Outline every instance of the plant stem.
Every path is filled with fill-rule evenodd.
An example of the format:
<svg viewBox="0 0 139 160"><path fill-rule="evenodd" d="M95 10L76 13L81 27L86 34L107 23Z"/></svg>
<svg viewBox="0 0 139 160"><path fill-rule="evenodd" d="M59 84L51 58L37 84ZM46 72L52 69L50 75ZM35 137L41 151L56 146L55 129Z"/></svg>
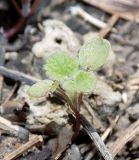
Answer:
<svg viewBox="0 0 139 160"><path fill-rule="evenodd" d="M28 11L29 9L26 10L24 14L24 11L21 9L24 9L23 7L29 3L32 3L28 0L22 0L22 4L21 8L20 8L18 4L15 0L11 0L11 1L19 15L20 15L20 18L17 22L12 28L7 31L6 30L4 34L6 38L10 38L17 33L26 26L24 25L26 24L29 17L32 16L32 15L36 9L40 2L40 0L34 0L33 4L32 4L31 9L28 14Z"/></svg>
<svg viewBox="0 0 139 160"><path fill-rule="evenodd" d="M74 101L75 105L74 110L75 108L74 112L76 117L76 135L77 137L80 131L80 107L82 99L82 93L78 93L80 94L76 93L74 98L76 99L74 99L75 103Z"/></svg>
<svg viewBox="0 0 139 160"><path fill-rule="evenodd" d="M77 102L78 100L78 109L80 112L80 108L82 101L83 97L83 93L79 93L78 98Z"/></svg>
<svg viewBox="0 0 139 160"><path fill-rule="evenodd" d="M72 101L69 97L60 86L57 88L57 90L60 94L67 102L70 107L74 113L76 117L76 126L75 133L76 131L76 136L79 134L80 130L80 106L82 99L82 94L78 94L76 93L74 97L73 102Z"/></svg>
<svg viewBox="0 0 139 160"><path fill-rule="evenodd" d="M24 17L24 16L19 6L15 0L11 0L11 1L19 15L22 17Z"/></svg>
<svg viewBox="0 0 139 160"><path fill-rule="evenodd" d="M40 0L34 0L33 4L32 5L31 10L28 16L32 16L32 15L36 9L40 2Z"/></svg>
<svg viewBox="0 0 139 160"><path fill-rule="evenodd" d="M78 137L80 130L80 113L77 109L75 112L76 120L76 127L75 130L76 128L75 132L76 130L76 134Z"/></svg>
<svg viewBox="0 0 139 160"><path fill-rule="evenodd" d="M17 33L23 28L26 23L26 18L22 17L23 18L19 19L17 23L10 29L6 31L5 31L4 35L6 38L10 38L11 37Z"/></svg>
<svg viewBox="0 0 139 160"><path fill-rule="evenodd" d="M75 111L74 106L72 102L68 96L60 86L57 88L58 93L61 95L71 108L74 112L74 109Z"/></svg>

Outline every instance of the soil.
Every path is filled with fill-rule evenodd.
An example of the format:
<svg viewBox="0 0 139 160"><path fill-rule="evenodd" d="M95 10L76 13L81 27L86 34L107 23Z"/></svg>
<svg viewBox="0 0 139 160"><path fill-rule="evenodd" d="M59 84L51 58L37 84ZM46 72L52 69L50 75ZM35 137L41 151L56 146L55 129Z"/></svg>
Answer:
<svg viewBox="0 0 139 160"><path fill-rule="evenodd" d="M2 160L11 153L25 144L34 136L42 136L43 142L33 146L15 159L22 160L26 159L41 160L50 159L73 160L95 160L102 159L101 155L96 149L94 144L82 127L78 136L74 139L73 123L69 115L65 106L65 102L57 95L51 95L47 98L42 98L38 100L30 100L26 92L30 85L24 81L18 81L8 76L0 75L0 113L2 117L10 121L14 125L22 127L29 132L29 140L26 136L22 137L2 129L0 121L0 160ZM92 93L85 96L81 108L81 112L102 137L107 134L104 140L105 144L109 147L110 151L113 150L112 145L121 135L127 134L127 129L139 119L139 104L138 100L139 96L138 89L139 91L139 43L138 39L139 35L139 25L134 21L127 21L120 18L115 26L116 32L110 32L105 38L109 40L112 46L113 53L111 53L111 57L107 65L102 68L96 74L98 80L96 90ZM13 70L18 71L39 79L49 78L45 74L43 67L49 55L58 50L65 51L72 55L77 55L80 47L86 40L95 35L101 30L94 26L80 17L70 13L70 8L77 5L81 7L91 15L105 22L107 22L111 15L89 4L84 3L81 1L63 1L65 0L50 1L41 0L40 4L33 15L29 17L26 23L19 31L10 38L5 38L2 31L0 37L0 54L1 58L0 65ZM139 160L139 128L133 137L133 134L117 154L115 159L122 160ZM15 25L20 17L10 1L0 1L1 6L0 23L1 28L5 31ZM108 135L106 132L110 127L111 129ZM40 46L35 48L38 42Z"/></svg>

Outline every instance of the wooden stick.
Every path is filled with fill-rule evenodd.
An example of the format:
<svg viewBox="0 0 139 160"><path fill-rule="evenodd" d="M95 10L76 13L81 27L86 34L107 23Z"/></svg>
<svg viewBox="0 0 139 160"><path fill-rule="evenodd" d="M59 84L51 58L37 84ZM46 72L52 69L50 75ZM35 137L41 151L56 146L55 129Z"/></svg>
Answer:
<svg viewBox="0 0 139 160"><path fill-rule="evenodd" d="M74 15L78 15L84 19L84 20L90 22L88 23L92 24L101 29L106 27L107 25L107 24L96 18L89 14L80 7L78 6L73 6L75 7L71 7L71 11ZM115 29L112 29L113 32L115 32Z"/></svg>
<svg viewBox="0 0 139 160"><path fill-rule="evenodd" d="M21 72L12 70L10 69L5 68L7 67L0 66L0 74L6 77L13 79L17 81L22 81L26 83L31 85L37 82L38 80L38 79L33 77Z"/></svg>
<svg viewBox="0 0 139 160"><path fill-rule="evenodd" d="M105 28L101 29L99 33L100 36L102 37L106 37L111 30L112 28L118 20L119 19L119 15L115 14L113 14L109 20Z"/></svg>
<svg viewBox="0 0 139 160"><path fill-rule="evenodd" d="M120 135L117 139L112 145L110 148L112 149L110 149L113 156L116 156L121 150L125 145L126 143L134 139L136 135L137 136L139 133L139 118L137 121L132 124L126 129L122 131L119 135Z"/></svg>
<svg viewBox="0 0 139 160"><path fill-rule="evenodd" d="M105 160L114 160L111 153L109 151L100 137L96 131L86 119L83 115L80 115L80 117L81 123L83 127L86 132L90 137L93 141L95 145L100 152L102 156L104 159Z"/></svg>
<svg viewBox="0 0 139 160"><path fill-rule="evenodd" d="M104 142L106 139L109 135L111 131L112 131L116 124L119 119L119 116L115 116L117 117L114 119L114 125L112 125L106 129L104 133L101 135L101 138Z"/></svg>
<svg viewBox="0 0 139 160"><path fill-rule="evenodd" d="M84 2L92 5L108 13L113 14L118 14L120 18L122 18L126 20L135 20L135 16L136 16L135 13L127 11L122 11L124 12L120 11L122 12L116 10L116 8L119 8L117 6L113 8L112 5L107 5L109 4L102 0L96 1L98 0L81 0ZM137 18L136 18L136 22L139 23L139 17Z"/></svg>
<svg viewBox="0 0 139 160"><path fill-rule="evenodd" d="M28 129L27 131L25 128L15 125L14 125L8 120L0 116L0 129L1 129L12 135L17 136L18 136L23 139L27 139L29 135Z"/></svg>
<svg viewBox="0 0 139 160"><path fill-rule="evenodd" d="M32 138L28 141L28 142L24 144L14 151L4 158L4 160L14 160L18 157L24 153L29 149L41 142L41 144L43 140L41 136L36 136Z"/></svg>
<svg viewBox="0 0 139 160"><path fill-rule="evenodd" d="M1 105L1 106L5 106L8 101L10 100L13 95L15 91L18 86L18 83L15 83L15 84L8 95L4 101Z"/></svg>

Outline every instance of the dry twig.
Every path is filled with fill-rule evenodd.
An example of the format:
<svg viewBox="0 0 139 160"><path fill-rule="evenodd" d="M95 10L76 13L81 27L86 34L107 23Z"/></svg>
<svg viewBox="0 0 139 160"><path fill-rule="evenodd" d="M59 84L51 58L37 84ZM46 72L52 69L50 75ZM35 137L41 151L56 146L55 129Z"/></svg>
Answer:
<svg viewBox="0 0 139 160"><path fill-rule="evenodd" d="M75 7L71 7L71 9L70 9L72 13L72 14L77 15L78 15L84 19L84 20L89 22L90 24L94 25L99 28L101 29L107 27L107 24L96 18L89 14L80 7L78 6L73 6ZM112 27L112 31L114 32L117 30L113 28Z"/></svg>
<svg viewBox="0 0 139 160"><path fill-rule="evenodd" d="M33 84L37 82L38 80L39 79L32 77L34 76L30 76L26 74L22 73L21 72L12 70L2 66L0 66L0 74L6 77L11 78L17 81L21 81L22 83L22 81L28 84Z"/></svg>
<svg viewBox="0 0 139 160"><path fill-rule="evenodd" d="M109 20L105 28L104 28L100 30L99 35L102 37L106 37L106 35L110 32L112 28L118 20L119 18L120 17L116 14L113 14Z"/></svg>
<svg viewBox="0 0 139 160"><path fill-rule="evenodd" d="M21 155L26 152L26 151L39 143L42 143L43 140L41 136L36 136L32 138L31 138L28 142L24 144L14 151L4 158L4 160L14 160Z"/></svg>
<svg viewBox="0 0 139 160"><path fill-rule="evenodd" d="M106 129L104 133L103 133L101 137L104 142L108 136L111 132L119 119L119 116L115 116L117 117L114 119L114 126L112 125Z"/></svg>
<svg viewBox="0 0 139 160"><path fill-rule="evenodd" d="M114 143L112 144L111 149L110 149L113 156L114 157L118 154L125 145L126 143L134 139L135 136L139 134L139 118L137 121L130 125L127 129L123 131Z"/></svg>
<svg viewBox="0 0 139 160"><path fill-rule="evenodd" d="M17 136L18 136L23 139L27 139L28 138L29 132L25 129L19 126L15 125L14 125L8 120L2 117L0 117L0 129L1 129L12 135Z"/></svg>
<svg viewBox="0 0 139 160"><path fill-rule="evenodd" d="M123 3L123 6L125 7L121 7L121 10L119 10L119 6L118 6L119 4L115 2L117 2L116 0L113 4L111 0L98 0L100 1L94 0L82 0L82 1L94 6L108 13L113 14L118 14L120 18L122 18L128 20L133 20L131 21L135 20L137 20L135 21L139 23L139 17L135 16L137 15L137 11L139 10L139 5L137 5L137 4L133 2L132 7L131 9L131 5Z"/></svg>
<svg viewBox="0 0 139 160"><path fill-rule="evenodd" d="M18 83L15 83L15 84L11 90L7 97L1 105L1 106L5 106L8 101L10 100L14 93L18 85Z"/></svg>

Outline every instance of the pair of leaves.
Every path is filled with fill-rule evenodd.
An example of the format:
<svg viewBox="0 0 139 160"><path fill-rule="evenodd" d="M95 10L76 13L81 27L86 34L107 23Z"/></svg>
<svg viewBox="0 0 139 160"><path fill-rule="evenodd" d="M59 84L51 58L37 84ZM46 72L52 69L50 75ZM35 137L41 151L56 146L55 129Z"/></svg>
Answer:
<svg viewBox="0 0 139 160"><path fill-rule="evenodd" d="M110 49L111 49L110 44L108 41L100 37L96 37L91 41L87 43L82 46L79 52L79 60L71 58L67 53L56 53L49 57L45 66L44 67L46 71L48 76L55 80L60 80L58 81L64 80L72 76L79 70L79 66L80 66L91 71L95 71L101 67L106 61L109 55Z"/></svg>
<svg viewBox="0 0 139 160"><path fill-rule="evenodd" d="M76 59L71 57L66 53L58 53L54 54L48 58L46 65L44 67L46 71L48 76L55 80L61 81L69 78L76 74L79 70L79 66L90 71L95 71L101 67L106 61L109 55L110 49L111 49L110 44L108 41L100 37L96 37L91 41L87 43L82 46L79 52L79 60Z"/></svg>
<svg viewBox="0 0 139 160"><path fill-rule="evenodd" d="M63 87L66 90L72 92L80 92L84 93L88 92L93 91L96 85L96 80L95 76L91 75L91 73L82 71L80 71L74 76L76 77L72 80L68 80L64 82Z"/></svg>
<svg viewBox="0 0 139 160"><path fill-rule="evenodd" d="M81 67L89 71L94 71L100 68L106 61L108 57L110 50L110 45L108 41L102 38L98 37L96 38L95 38L91 41L87 43L82 46L79 52L79 61L75 58L70 57L67 53L56 53L52 55L48 58L47 62L44 67L48 76L52 78L54 80L61 82L64 89L69 91L72 92L91 92L95 87L96 81L95 77L91 75L91 73L83 71L80 70L80 66ZM46 81L39 82L31 87L29 90L29 95L33 96L34 97L39 97L46 95L47 91L51 91L53 87L53 83L53 82L49 80L44 80ZM57 85L56 87L54 87L56 89ZM72 80L70 79L73 78Z"/></svg>
<svg viewBox="0 0 139 160"><path fill-rule="evenodd" d="M79 71L75 76L73 80L71 80L69 79L64 82L62 86L63 86L64 89L72 93L75 92L82 92L84 93L92 91L95 87L96 83L96 79L95 76L91 75L91 73L82 71ZM32 86L28 91L28 94L33 97L35 97L37 98L46 96L48 92L54 92L58 86L58 83L53 83L53 81L49 80L43 80L33 85Z"/></svg>
<svg viewBox="0 0 139 160"><path fill-rule="evenodd" d="M54 80L56 80L56 81L54 84L52 80L44 80L39 82L35 84L28 90L28 94L32 97L41 97L46 96L48 92L53 92L57 88L59 83L56 83L57 82L65 80L72 76L78 71L79 67L79 66L76 59L71 58L68 54L64 53L56 53L49 57L47 62L44 67L44 68L49 76Z"/></svg>

